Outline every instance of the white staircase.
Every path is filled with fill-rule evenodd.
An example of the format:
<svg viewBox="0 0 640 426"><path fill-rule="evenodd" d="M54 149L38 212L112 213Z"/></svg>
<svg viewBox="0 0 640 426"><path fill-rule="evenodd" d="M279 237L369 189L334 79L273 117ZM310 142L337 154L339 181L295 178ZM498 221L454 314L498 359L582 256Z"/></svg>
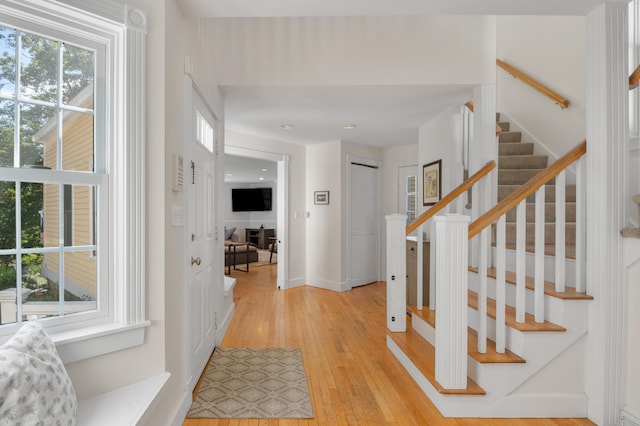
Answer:
<svg viewBox="0 0 640 426"><path fill-rule="evenodd" d="M581 256L584 237L576 232L577 238L567 238L565 221L556 222L559 231L540 239L538 244L528 244L529 234L505 238L509 230L507 222L513 221L514 234L536 232L549 235L548 223L539 212L549 209L544 190L546 182L554 183L548 176L539 176L526 184L540 189L537 203L527 205L528 189L512 197L521 213L518 219L509 211L486 212L477 222L487 217L493 225L483 225L485 244L480 239L480 259L486 258L488 262L479 262L478 268L470 268L462 281L443 282L440 277L437 286L454 286L468 289L468 306L465 312L454 312L441 308L456 305L450 302L438 304L443 312L409 307L406 332L388 332L386 344L442 414L447 417L490 417L503 418L586 417L588 404L585 381L585 342L588 329L588 311L592 297L579 290L583 287L582 261L564 257L564 253ZM468 319L466 345L460 346L467 354L462 366L447 368L453 375L466 370L467 382L461 389L445 389L435 378L443 363L436 360L436 317L444 314L439 333L456 333L461 329L454 324L462 318ZM449 243L434 242L432 233L431 248L447 262L437 261L435 265L468 265L465 254L456 260L457 253L448 250ZM550 167L563 183L565 166L579 160L585 149L582 143ZM571 223L572 229L580 230L581 208L583 201L580 195L577 200L577 224ZM486 269L486 284L477 270L486 268L486 263L497 265ZM398 283L388 281L388 293L392 298ZM559 261L554 256L553 245L564 248ZM476 228L472 234L473 223L469 228L470 236L481 235ZM565 193L560 193L560 203L566 203ZM394 274L393 265L388 265L388 274ZM555 215L548 214L546 219L556 221ZM457 360L453 357L444 361L454 364ZM435 297L443 298L442 291L437 291ZM526 215L526 210L534 210L538 213ZM563 285L556 287L556 276ZM489 233L494 244L489 248ZM455 276L432 274L432 277Z"/></svg>

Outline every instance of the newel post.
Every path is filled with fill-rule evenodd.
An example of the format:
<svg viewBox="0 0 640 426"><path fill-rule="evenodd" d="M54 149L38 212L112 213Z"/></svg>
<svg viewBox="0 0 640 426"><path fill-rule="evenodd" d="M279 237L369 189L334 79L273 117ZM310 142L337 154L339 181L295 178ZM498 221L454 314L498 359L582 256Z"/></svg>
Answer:
<svg viewBox="0 0 640 426"><path fill-rule="evenodd" d="M387 328L393 332L406 332L406 225L407 215L393 214L386 216L386 249L387 269L386 273L387 293Z"/></svg>
<svg viewBox="0 0 640 426"><path fill-rule="evenodd" d="M436 300L437 324L435 332L436 343L435 347L436 379L445 389L467 389L467 308L468 296L467 292L468 284L468 228L471 217L459 215L434 216L436 235L436 292L438 296Z"/></svg>

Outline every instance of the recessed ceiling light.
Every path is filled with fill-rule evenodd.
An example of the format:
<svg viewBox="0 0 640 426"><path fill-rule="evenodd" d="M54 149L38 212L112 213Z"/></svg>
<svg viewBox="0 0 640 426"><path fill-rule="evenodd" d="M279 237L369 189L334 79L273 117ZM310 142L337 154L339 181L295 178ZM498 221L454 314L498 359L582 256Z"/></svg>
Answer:
<svg viewBox="0 0 640 426"><path fill-rule="evenodd" d="M260 170L263 172L267 172L269 170L265 168L264 168Z"/></svg>
<svg viewBox="0 0 640 426"><path fill-rule="evenodd" d="M265 179L264 177L260 177L259 180L262 181Z"/></svg>
<svg viewBox="0 0 640 426"><path fill-rule="evenodd" d="M357 126L354 124L345 124L344 123L343 128L348 130L353 129Z"/></svg>
<svg viewBox="0 0 640 426"><path fill-rule="evenodd" d="M229 177L233 176L233 174L231 173L227 173L226 176Z"/></svg>
<svg viewBox="0 0 640 426"><path fill-rule="evenodd" d="M291 124L284 124L280 127L283 129L288 130L293 129L294 126Z"/></svg>

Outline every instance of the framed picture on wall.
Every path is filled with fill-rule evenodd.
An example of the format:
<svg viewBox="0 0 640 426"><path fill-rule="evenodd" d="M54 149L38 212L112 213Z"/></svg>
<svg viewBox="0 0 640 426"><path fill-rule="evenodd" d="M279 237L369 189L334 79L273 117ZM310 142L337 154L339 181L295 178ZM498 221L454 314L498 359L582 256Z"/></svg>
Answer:
<svg viewBox="0 0 640 426"><path fill-rule="evenodd" d="M314 194L314 204L319 205L328 205L329 203L329 191L315 191Z"/></svg>
<svg viewBox="0 0 640 426"><path fill-rule="evenodd" d="M423 206L432 206L441 199L441 160L438 160L423 166Z"/></svg>

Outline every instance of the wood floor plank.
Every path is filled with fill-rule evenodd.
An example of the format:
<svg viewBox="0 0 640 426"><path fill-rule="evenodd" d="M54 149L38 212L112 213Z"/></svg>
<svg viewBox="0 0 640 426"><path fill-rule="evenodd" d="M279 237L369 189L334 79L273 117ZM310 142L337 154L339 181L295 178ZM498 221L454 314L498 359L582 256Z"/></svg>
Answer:
<svg viewBox="0 0 640 426"><path fill-rule="evenodd" d="M282 419L268 421L268 426L299 425L428 425L441 426L466 425L494 426L529 425L533 426L550 425L594 425L586 419L541 419L461 419L443 418L386 346L386 284L376 283L341 293L306 286L288 290L276 290L276 266L252 267L249 273L232 270L232 276L238 280L234 289L235 313L221 347L300 347L308 379L315 419L294 421ZM228 419L185 419L183 426L228 426L249 424L248 420Z"/></svg>

